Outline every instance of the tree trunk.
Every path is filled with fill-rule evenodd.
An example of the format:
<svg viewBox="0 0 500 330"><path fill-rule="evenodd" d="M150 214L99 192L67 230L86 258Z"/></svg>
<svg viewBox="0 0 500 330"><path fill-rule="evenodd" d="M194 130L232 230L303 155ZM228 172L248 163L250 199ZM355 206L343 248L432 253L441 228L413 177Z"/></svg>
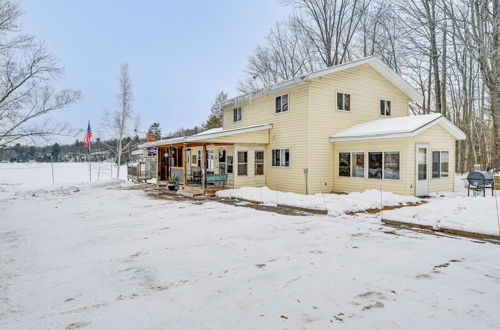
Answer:
<svg viewBox="0 0 500 330"><path fill-rule="evenodd" d="M493 128L493 139L492 162L492 166L498 171L500 171L500 91L491 91L491 104L492 108Z"/></svg>

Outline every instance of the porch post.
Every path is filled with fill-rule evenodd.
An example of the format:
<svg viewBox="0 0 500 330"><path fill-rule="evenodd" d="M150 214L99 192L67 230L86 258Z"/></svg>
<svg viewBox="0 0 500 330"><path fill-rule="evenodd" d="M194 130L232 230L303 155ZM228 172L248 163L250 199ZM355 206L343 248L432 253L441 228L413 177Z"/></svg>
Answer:
<svg viewBox="0 0 500 330"><path fill-rule="evenodd" d="M206 188L206 181L207 171L206 166L207 164L206 155L207 157L206 152L207 151L205 143L203 143L202 146L202 187L204 191Z"/></svg>
<svg viewBox="0 0 500 330"><path fill-rule="evenodd" d="M183 169L184 181L184 185L187 185L187 147L187 143L184 143L183 146Z"/></svg>

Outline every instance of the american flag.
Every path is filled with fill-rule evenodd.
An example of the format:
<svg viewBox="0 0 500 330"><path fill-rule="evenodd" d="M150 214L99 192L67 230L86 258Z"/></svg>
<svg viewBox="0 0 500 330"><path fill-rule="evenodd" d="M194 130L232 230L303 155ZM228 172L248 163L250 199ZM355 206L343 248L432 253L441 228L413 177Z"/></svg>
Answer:
<svg viewBox="0 0 500 330"><path fill-rule="evenodd" d="M84 147L87 147L90 143L91 137L93 136L90 124L90 122L88 122L88 127L86 132L82 143Z"/></svg>

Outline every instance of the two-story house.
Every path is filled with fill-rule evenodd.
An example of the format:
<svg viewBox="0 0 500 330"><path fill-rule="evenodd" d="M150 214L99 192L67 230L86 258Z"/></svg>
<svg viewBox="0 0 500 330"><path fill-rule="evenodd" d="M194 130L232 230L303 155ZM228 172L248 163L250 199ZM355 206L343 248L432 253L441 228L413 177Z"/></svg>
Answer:
<svg viewBox="0 0 500 330"><path fill-rule="evenodd" d="M380 189L406 195L426 195L433 191L454 191L455 143L456 139L465 139L465 134L440 114L409 116L409 102L420 100L421 95L377 57L369 57L360 60L332 67L288 80L256 93L238 96L223 103L223 127L191 136L153 142L145 146L159 148L158 164L160 180L175 176L184 184L200 182L204 189L210 176L225 175L228 187L267 186L272 189L299 193L346 192Z"/></svg>

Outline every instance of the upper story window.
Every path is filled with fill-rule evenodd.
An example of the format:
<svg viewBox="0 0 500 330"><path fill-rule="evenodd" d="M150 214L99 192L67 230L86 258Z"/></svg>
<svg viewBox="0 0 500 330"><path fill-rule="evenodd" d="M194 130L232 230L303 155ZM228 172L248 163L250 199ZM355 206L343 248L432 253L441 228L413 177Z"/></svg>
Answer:
<svg viewBox="0 0 500 330"><path fill-rule="evenodd" d="M385 116L391 116L391 101L384 100L380 100L380 115Z"/></svg>
<svg viewBox="0 0 500 330"><path fill-rule="evenodd" d="M351 106L350 102L351 100L350 94L343 93L337 92L337 110L342 111L348 112L351 110Z"/></svg>
<svg viewBox="0 0 500 330"><path fill-rule="evenodd" d="M233 109L233 122L237 122L242 120L242 108L240 107L238 107Z"/></svg>
<svg viewBox="0 0 500 330"><path fill-rule="evenodd" d="M277 113L286 112L289 110L288 103L288 98L289 100L288 94L284 94L284 95L277 96L275 99L275 112Z"/></svg>

